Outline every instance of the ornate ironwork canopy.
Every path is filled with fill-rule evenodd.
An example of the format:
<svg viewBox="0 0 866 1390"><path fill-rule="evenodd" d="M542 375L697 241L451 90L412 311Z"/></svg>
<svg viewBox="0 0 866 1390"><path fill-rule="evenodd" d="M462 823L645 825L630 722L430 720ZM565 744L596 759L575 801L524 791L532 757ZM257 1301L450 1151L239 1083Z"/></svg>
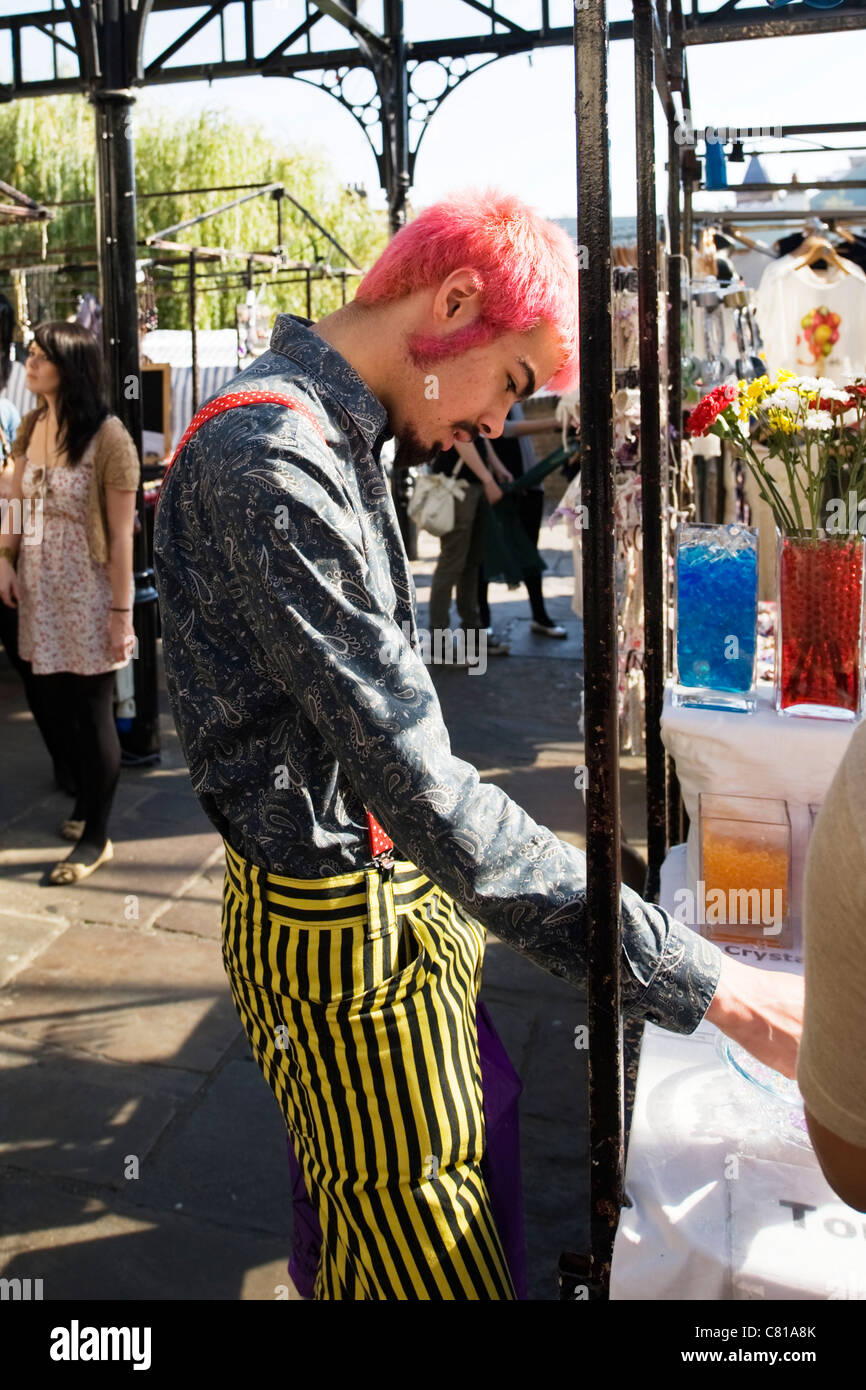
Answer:
<svg viewBox="0 0 866 1390"><path fill-rule="evenodd" d="M524 0L519 23L495 2L460 0L470 32L413 38L413 26L422 14L428 32L439 7L395 0L382 0L380 30L358 14L357 0L269 0L85 0L45 0L42 8L27 7L27 0L14 0L21 12L0 16L0 99L61 93L252 76L293 78L318 87L338 100L360 125L375 155L394 230L402 223L419 147L432 116L451 92L474 73L498 59L547 47L573 45L575 7L560 0ZM671 52L688 45L864 27L866 7L851 0L824 12L798 3L778 11L743 0L726 0L712 9L702 0L692 0L691 9L671 31ZM609 24L612 40L633 37L632 20ZM166 28L175 35L166 43L156 36Z"/></svg>

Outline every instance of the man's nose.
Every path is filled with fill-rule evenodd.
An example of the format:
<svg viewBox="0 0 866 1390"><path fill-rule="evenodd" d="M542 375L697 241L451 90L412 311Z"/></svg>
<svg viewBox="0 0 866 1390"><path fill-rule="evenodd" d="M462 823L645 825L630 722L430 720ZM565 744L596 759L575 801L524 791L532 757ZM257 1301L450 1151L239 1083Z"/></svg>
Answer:
<svg viewBox="0 0 866 1390"><path fill-rule="evenodd" d="M492 439L499 438L502 434L508 411L496 410L491 410L482 413L479 417L478 424L480 434Z"/></svg>

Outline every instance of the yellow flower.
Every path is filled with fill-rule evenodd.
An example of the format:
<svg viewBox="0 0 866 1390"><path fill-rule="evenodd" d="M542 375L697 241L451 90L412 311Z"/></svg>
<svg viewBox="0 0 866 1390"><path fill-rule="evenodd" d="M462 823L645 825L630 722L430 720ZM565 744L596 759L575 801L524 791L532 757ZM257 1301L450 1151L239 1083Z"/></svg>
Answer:
<svg viewBox="0 0 866 1390"><path fill-rule="evenodd" d="M756 410L759 403L771 389L768 377L765 375L749 383L740 382L740 388L741 394L738 415L741 421L747 420Z"/></svg>
<svg viewBox="0 0 866 1390"><path fill-rule="evenodd" d="M797 425L790 415L785 411L775 407L771 407L768 413L768 419L771 429L784 434L792 434L796 433Z"/></svg>

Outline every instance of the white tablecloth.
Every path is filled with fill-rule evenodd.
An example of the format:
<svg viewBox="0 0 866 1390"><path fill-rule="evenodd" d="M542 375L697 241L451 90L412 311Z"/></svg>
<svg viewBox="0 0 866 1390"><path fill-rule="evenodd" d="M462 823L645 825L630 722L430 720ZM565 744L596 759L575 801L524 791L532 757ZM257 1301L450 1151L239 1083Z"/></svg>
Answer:
<svg viewBox="0 0 866 1390"><path fill-rule="evenodd" d="M632 1204L622 1212L615 1244L610 1295L617 1300L866 1299L866 1218L841 1203L827 1184L795 1118L791 1122L778 1102L767 1100L718 1055L719 1030L704 1021L693 1035L682 1038L648 1024L643 1042L626 1172L626 1193ZM721 949L751 964L800 972L803 963L797 953L728 944ZM675 890L686 883L686 848L673 849L663 868L661 902L670 911Z"/></svg>

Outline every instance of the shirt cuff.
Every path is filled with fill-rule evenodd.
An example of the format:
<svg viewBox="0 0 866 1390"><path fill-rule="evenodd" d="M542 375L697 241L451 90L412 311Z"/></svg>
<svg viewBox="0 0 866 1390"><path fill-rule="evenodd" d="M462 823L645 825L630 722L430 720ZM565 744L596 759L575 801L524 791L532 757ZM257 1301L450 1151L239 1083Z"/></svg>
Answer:
<svg viewBox="0 0 866 1390"><path fill-rule="evenodd" d="M669 927L661 960L649 984L632 998L624 997L624 1013L639 1016L671 1032L685 1034L693 1033L704 1017L716 992L722 965L722 954L718 947L684 924L669 918Z"/></svg>

